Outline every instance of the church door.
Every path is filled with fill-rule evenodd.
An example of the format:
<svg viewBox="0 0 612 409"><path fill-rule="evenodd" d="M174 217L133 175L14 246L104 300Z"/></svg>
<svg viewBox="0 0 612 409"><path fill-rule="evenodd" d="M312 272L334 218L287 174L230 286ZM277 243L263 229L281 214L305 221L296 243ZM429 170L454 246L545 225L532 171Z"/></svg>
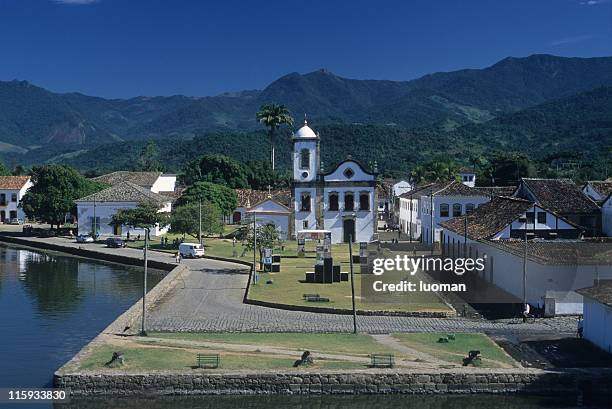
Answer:
<svg viewBox="0 0 612 409"><path fill-rule="evenodd" d="M355 220L353 219L345 219L343 222L343 240L346 244L347 243L349 242L349 238L352 238L352 242L355 242Z"/></svg>

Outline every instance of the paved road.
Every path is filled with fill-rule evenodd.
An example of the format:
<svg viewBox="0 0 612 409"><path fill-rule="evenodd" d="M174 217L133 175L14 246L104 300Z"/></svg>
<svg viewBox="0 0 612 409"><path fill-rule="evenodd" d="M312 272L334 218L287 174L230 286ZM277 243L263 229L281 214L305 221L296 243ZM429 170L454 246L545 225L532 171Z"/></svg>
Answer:
<svg viewBox="0 0 612 409"><path fill-rule="evenodd" d="M196 260L182 260L192 270L149 312L149 325L152 330L165 331L208 332L348 332L352 331L352 316L291 311L250 305L242 303L248 279L247 266L208 259ZM455 318L449 319L407 317L358 316L358 331L376 334L398 332L484 332L504 336L532 334L571 333L575 332L575 321L571 319L551 319L528 324ZM29 238L32 242L45 241L66 246L87 248L106 253L121 254L142 258L142 251L134 249L109 249L99 244L78 244L62 238ZM169 253L149 252L150 259L169 262L173 257Z"/></svg>

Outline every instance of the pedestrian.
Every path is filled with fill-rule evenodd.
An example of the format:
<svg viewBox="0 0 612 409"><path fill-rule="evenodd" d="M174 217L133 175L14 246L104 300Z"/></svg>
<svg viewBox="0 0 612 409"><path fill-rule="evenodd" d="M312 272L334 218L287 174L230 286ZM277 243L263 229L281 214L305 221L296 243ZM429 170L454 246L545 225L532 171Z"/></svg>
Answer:
<svg viewBox="0 0 612 409"><path fill-rule="evenodd" d="M180 251L177 251L175 255L175 259L177 264L180 264L181 262L181 256Z"/></svg>
<svg viewBox="0 0 612 409"><path fill-rule="evenodd" d="M130 231L128 231L126 235L126 238L128 242L130 239Z"/></svg>
<svg viewBox="0 0 612 409"><path fill-rule="evenodd" d="M141 237L140 233L139 235L138 233L137 240L138 241L140 241Z"/></svg>
<svg viewBox="0 0 612 409"><path fill-rule="evenodd" d="M530 311L530 307L529 303L525 303L523 307L523 320L524 324L526 322L528 317L529 317Z"/></svg>
<svg viewBox="0 0 612 409"><path fill-rule="evenodd" d="M165 245L163 246L167 247L168 245L168 237L164 237L166 238L164 239Z"/></svg>
<svg viewBox="0 0 612 409"><path fill-rule="evenodd" d="M580 339L584 338L583 337L583 330L584 324L582 315L580 315L577 321L577 334Z"/></svg>

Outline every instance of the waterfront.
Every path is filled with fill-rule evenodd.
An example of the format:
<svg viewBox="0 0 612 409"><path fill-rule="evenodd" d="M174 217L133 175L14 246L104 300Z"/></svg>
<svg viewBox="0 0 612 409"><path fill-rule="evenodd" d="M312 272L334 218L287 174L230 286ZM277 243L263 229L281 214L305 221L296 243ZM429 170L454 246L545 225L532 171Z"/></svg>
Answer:
<svg viewBox="0 0 612 409"><path fill-rule="evenodd" d="M0 373L0 386L5 387L51 387L53 372L66 362L120 314L140 298L142 291L142 268L121 265L74 257L51 252L37 251L0 245L0 324L2 331L0 346L2 353L2 363ZM163 276L163 272L151 271L148 282L152 288Z"/></svg>

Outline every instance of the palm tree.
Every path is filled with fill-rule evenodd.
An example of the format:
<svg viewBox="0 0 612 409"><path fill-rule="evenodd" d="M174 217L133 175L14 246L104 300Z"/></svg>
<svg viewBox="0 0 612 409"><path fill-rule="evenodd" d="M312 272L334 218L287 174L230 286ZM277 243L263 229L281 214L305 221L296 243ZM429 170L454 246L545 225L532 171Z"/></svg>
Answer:
<svg viewBox="0 0 612 409"><path fill-rule="evenodd" d="M275 143L276 131L281 125L285 124L290 126L293 125L294 120L286 106L278 104L271 103L262 105L256 115L256 120L268 128L268 134L271 146L271 162L273 172L275 167L274 152L275 154Z"/></svg>

